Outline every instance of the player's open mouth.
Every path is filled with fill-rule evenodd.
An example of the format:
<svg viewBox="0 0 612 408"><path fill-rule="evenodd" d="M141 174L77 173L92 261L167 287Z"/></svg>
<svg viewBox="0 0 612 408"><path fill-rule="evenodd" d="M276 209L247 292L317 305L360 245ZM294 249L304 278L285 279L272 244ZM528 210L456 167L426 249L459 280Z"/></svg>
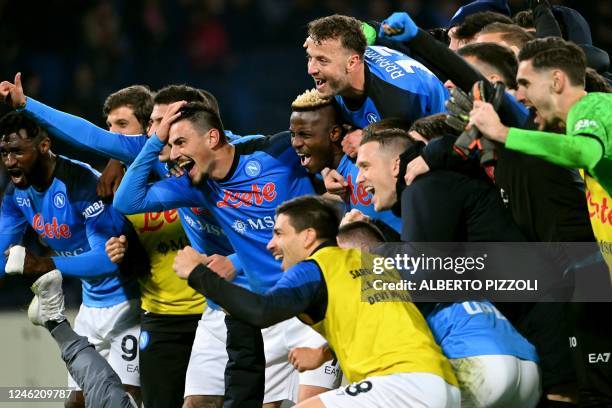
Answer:
<svg viewBox="0 0 612 408"><path fill-rule="evenodd" d="M283 259L283 255L281 254L275 254L274 256L275 260L280 261L284 260Z"/></svg>
<svg viewBox="0 0 612 408"><path fill-rule="evenodd" d="M192 169L195 164L196 163L192 160L190 159L181 162L178 164L180 168L187 172L188 172Z"/></svg>
<svg viewBox="0 0 612 408"><path fill-rule="evenodd" d="M22 170L20 169L7 169L7 172L11 179L14 184L18 184L24 180L24 174Z"/></svg>
<svg viewBox="0 0 612 408"><path fill-rule="evenodd" d="M319 90L323 87L324 87L327 81L326 80L318 79L315 78L315 81L316 89Z"/></svg>
<svg viewBox="0 0 612 408"><path fill-rule="evenodd" d="M376 194L375 193L375 188L372 186L364 186L365 191L372 195Z"/></svg>
<svg viewBox="0 0 612 408"><path fill-rule="evenodd" d="M311 160L311 155L309 154L304 154L298 153L298 155L300 159L301 165L304 167L306 167L310 164Z"/></svg>

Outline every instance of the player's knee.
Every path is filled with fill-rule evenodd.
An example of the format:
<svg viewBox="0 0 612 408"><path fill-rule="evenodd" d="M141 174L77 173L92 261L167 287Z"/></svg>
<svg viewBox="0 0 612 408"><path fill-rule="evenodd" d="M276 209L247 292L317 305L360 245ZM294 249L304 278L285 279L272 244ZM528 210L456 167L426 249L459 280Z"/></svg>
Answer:
<svg viewBox="0 0 612 408"><path fill-rule="evenodd" d="M223 404L224 396L187 396L184 401L182 408L222 408Z"/></svg>

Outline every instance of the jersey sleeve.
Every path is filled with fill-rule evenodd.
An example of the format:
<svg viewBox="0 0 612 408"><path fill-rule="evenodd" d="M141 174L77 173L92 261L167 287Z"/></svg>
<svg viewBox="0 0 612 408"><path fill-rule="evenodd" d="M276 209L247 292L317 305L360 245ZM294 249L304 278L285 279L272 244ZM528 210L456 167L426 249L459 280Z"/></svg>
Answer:
<svg viewBox="0 0 612 408"><path fill-rule="evenodd" d="M571 110L569 114L567 126L568 126L567 133L572 136L584 136L593 138L600 142L604 151L606 150L606 146L612 145L612 136L608 132L605 125L601 119L609 115L609 100L599 100L596 94L592 94L586 97L590 99L584 102L578 102Z"/></svg>
<svg viewBox="0 0 612 408"><path fill-rule="evenodd" d="M88 242L90 250L79 255L68 257L52 257L56 266L64 275L82 278L97 278L110 275L118 272L118 266L110 261L105 251L105 243L111 237L120 235L125 229L125 219L111 207L107 205L92 193L90 197L81 200L75 205L81 212L85 227Z"/></svg>
<svg viewBox="0 0 612 408"><path fill-rule="evenodd" d="M165 145L154 134L147 142L127 171L114 197L113 206L119 211L125 214L134 214L148 212L156 212L183 207L201 207L205 202L203 194L198 188L191 186L187 175L180 177L169 177L152 184L148 184L149 177L158 161L158 154Z"/></svg>
<svg viewBox="0 0 612 408"><path fill-rule="evenodd" d="M127 136L105 130L84 119L52 108L31 98L27 98L25 107L23 111L30 115L50 131L55 136L65 142L77 147L100 154L107 157L119 160L126 163L131 163L137 155L147 140L147 135Z"/></svg>
<svg viewBox="0 0 612 408"><path fill-rule="evenodd" d="M267 327L298 315L307 311L317 292L322 286L321 274L315 262L301 262L287 271L275 286L263 295L257 294L226 281L203 265L199 265L189 276L189 283L192 287L217 303L233 316L257 327Z"/></svg>
<svg viewBox="0 0 612 408"><path fill-rule="evenodd" d="M27 226L27 221L23 214L18 208L14 201L14 197L9 188L6 193L2 201L2 206L0 209L0 277L4 276L6 259L4 253L11 245L18 244L24 233Z"/></svg>
<svg viewBox="0 0 612 408"><path fill-rule="evenodd" d="M538 157L558 165L571 168L580 168L591 170L599 161L603 155L603 147L600 140L595 137L581 135L562 135L558 134L514 128L510 128L505 144L506 148Z"/></svg>

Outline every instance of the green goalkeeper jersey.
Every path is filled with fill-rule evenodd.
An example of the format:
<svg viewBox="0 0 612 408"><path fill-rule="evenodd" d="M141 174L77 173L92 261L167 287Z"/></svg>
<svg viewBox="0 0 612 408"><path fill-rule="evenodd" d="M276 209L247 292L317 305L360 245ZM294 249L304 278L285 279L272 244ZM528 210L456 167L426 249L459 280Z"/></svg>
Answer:
<svg viewBox="0 0 612 408"><path fill-rule="evenodd" d="M587 188L587 203L594 234L598 241L603 255L609 265L612 278L612 115L612 94L598 93L589 93L580 99L569 111L566 123L566 135L511 128L506 141L506 148L537 156L562 166L580 168Z"/></svg>

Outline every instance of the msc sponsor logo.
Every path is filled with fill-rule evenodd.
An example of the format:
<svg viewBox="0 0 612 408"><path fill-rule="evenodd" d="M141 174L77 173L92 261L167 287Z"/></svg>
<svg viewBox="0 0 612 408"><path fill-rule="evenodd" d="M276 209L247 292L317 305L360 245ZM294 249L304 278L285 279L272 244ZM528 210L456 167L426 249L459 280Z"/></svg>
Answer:
<svg viewBox="0 0 612 408"><path fill-rule="evenodd" d="M274 228L274 220L273 216L267 216L260 218L249 218L245 220L235 220L232 225L232 228L237 232L242 235L246 234L248 230L252 230L256 231L270 229Z"/></svg>
<svg viewBox="0 0 612 408"><path fill-rule="evenodd" d="M83 217L86 219L94 217L100 214L104 211L105 206L102 200L93 203L87 207L85 209L82 213Z"/></svg>
<svg viewBox="0 0 612 408"><path fill-rule="evenodd" d="M228 207L237 208L242 206L249 207L255 205L261 205L265 202L272 202L277 196L276 187L273 182L269 182L260 188L257 184L253 183L251 186L251 191L244 192L223 190L224 194L223 199L217 202L216 204L218 208Z"/></svg>
<svg viewBox="0 0 612 408"><path fill-rule="evenodd" d="M31 202L29 198L21 197L16 197L16 201L18 206L23 207L31 207Z"/></svg>
<svg viewBox="0 0 612 408"><path fill-rule="evenodd" d="M36 213L33 218L32 225L35 231L37 231L41 238L60 239L66 239L71 237L70 227L66 224L60 224L57 219L57 217L53 217L50 223L45 222L44 217L40 213Z"/></svg>
<svg viewBox="0 0 612 408"><path fill-rule="evenodd" d="M261 173L262 167L260 162L256 160L249 160L245 165L245 172L248 176L255 177L257 176Z"/></svg>
<svg viewBox="0 0 612 408"><path fill-rule="evenodd" d="M59 209L63 208L66 204L66 197L64 193L60 192L57 192L53 197L53 203L55 207Z"/></svg>
<svg viewBox="0 0 612 408"><path fill-rule="evenodd" d="M78 249L71 251L70 250L64 251L55 251L55 252L57 256L66 257L76 256L81 254L85 252L86 251L82 248L78 248Z"/></svg>
<svg viewBox="0 0 612 408"><path fill-rule="evenodd" d="M222 230L220 226L209 223L209 222L197 220L188 215L184 215L184 221L193 229L217 236L225 235Z"/></svg>

